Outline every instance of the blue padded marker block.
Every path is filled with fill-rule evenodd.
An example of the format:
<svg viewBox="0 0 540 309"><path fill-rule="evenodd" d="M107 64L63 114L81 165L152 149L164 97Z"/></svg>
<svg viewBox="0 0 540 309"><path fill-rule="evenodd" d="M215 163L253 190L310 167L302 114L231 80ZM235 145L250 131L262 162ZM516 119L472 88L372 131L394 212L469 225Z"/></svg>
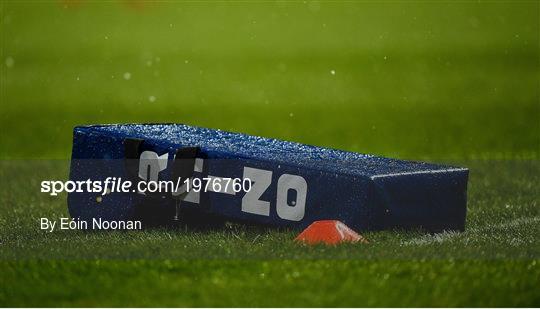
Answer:
<svg viewBox="0 0 540 309"><path fill-rule="evenodd" d="M110 176L125 179L129 178L124 162L126 157L124 143L126 139L142 139L141 152L150 151L163 158L164 168L159 173L159 180L171 180L171 168L176 150L185 147L201 147L193 177L210 177L250 178L252 186L251 192L201 192L195 196L192 191L181 203L182 208L190 209L203 216L210 214L233 220L265 225L304 228L315 220L332 219L339 220L358 231L398 228L423 228L430 231L453 230L464 230L466 213L468 169L392 159L300 144L291 142L178 124L119 124L75 127L70 175L71 180L104 179ZM147 196L137 193L114 193L98 198L99 193L75 192L68 195L68 208L72 217L87 220L98 218L106 220L125 220L133 218L136 204L149 200ZM155 209L174 209L175 199L164 196L150 202Z"/></svg>

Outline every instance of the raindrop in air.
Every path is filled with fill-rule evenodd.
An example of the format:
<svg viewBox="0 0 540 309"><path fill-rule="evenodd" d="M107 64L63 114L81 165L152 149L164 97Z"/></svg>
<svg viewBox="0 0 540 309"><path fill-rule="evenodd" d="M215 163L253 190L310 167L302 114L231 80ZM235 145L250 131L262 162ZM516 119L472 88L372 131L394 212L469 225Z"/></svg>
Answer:
<svg viewBox="0 0 540 309"><path fill-rule="evenodd" d="M11 57L7 57L5 61L5 63L8 68L12 68L14 66L15 62L13 58Z"/></svg>

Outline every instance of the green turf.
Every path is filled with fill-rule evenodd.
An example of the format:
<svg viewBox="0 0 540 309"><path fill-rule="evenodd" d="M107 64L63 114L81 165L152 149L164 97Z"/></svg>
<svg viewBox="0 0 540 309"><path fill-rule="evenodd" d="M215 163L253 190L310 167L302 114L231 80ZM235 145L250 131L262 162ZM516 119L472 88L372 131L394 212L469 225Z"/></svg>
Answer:
<svg viewBox="0 0 540 309"><path fill-rule="evenodd" d="M0 159L0 261L0 306L468 306L539 306L540 248L539 178L540 128L540 4L536 2L323 2L147 3L129 6L122 2L98 2L64 6L68 2L4 1L0 3ZM37 218L67 216L65 196L54 198L39 193L39 182L46 178L67 178L67 161L24 160L30 158L69 158L74 125L113 122L180 122L393 157L449 163L471 167L467 232L426 235L418 231L365 232L370 245L308 248L290 242L295 233L231 225L224 229L206 232L162 229L126 233L40 232Z"/></svg>
<svg viewBox="0 0 540 309"><path fill-rule="evenodd" d="M4 304L10 305L59 306L91 306L96 305L123 306L127 305L138 306L471 306L536 306L540 300L534 282L540 274L538 262L534 261L467 261L383 261L376 263L359 260L338 262L325 260L291 261L197 261L184 262L170 261L93 261L25 263L26 272L16 271L20 264L6 266L3 276L11 282L2 290L12 298Z"/></svg>
<svg viewBox="0 0 540 309"><path fill-rule="evenodd" d="M205 231L154 229L141 232L74 232L68 231L49 233L38 230L39 217L59 218L67 215L63 194L58 198L49 198L35 190L43 177L66 177L66 162L10 161L2 166L2 179L14 174L1 190L1 204L12 206L2 209L0 223L4 228L0 249L1 280L0 303L5 305L66 306L121 305L144 306L371 306L531 306L540 304L540 296L537 290L537 279L540 275L540 217L537 198L540 192L540 166L537 161L512 161L466 162L471 169L468 224L466 233L448 233L428 235L415 231L396 231L363 233L371 242L366 245L347 245L331 248L323 246L307 247L292 243L295 233L287 230L276 231L232 225L224 229Z"/></svg>

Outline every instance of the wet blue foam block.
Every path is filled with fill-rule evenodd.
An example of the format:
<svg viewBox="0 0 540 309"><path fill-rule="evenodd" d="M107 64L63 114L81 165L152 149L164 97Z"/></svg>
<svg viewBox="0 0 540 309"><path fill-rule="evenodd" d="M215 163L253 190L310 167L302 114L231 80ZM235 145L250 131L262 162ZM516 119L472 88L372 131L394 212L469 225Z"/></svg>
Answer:
<svg viewBox="0 0 540 309"><path fill-rule="evenodd" d="M291 142L178 124L121 124L110 125L79 126L75 128L70 175L71 180L103 180L107 177L134 179L126 162L134 154L127 154L126 142L138 144L134 159L138 163L135 178L166 180L174 180L172 168L177 150L189 147L200 147L193 165L193 178L210 181L232 179L247 180L234 188L215 188L211 186L196 193L193 186L189 192L180 196L180 208L190 210L201 217L215 215L229 220L276 226L304 228L314 221L325 219L338 219L357 231L397 228L423 228L431 231L464 230L466 213L468 169L392 159L300 144ZM166 195L150 196L139 192L123 193L114 192L104 195L87 191L69 193L68 206L72 217L87 220L98 218L105 220L128 220L136 215L137 205L147 202L147 213L174 213L179 200Z"/></svg>

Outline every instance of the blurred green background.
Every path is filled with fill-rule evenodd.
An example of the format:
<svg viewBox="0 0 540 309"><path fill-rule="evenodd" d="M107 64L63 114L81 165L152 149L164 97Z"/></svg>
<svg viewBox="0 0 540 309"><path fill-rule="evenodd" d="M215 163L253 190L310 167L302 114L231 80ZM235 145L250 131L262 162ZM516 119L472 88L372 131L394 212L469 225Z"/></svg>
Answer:
<svg viewBox="0 0 540 309"><path fill-rule="evenodd" d="M538 201L540 194L540 1L385 1L309 2L45 1L0 1L0 177L0 306L479 306L540 306L538 287L540 212ZM159 229L128 233L40 232L38 218L68 216L65 197L52 198L38 192L42 179L67 179L68 161L10 160L32 158L69 158L74 125L124 122L178 122L392 157L452 163L470 168L467 227L464 233L425 235L412 231L361 232L371 241L370 245L311 248L292 244L296 231L254 230L244 227L202 232Z"/></svg>
<svg viewBox="0 0 540 309"><path fill-rule="evenodd" d="M1 1L1 8L1 87L0 156L4 158L69 158L73 126L83 124L131 122L176 122L235 131L349 150L403 158L443 160L467 158L538 158L540 146L539 61L539 2L244 2L165 2Z"/></svg>

